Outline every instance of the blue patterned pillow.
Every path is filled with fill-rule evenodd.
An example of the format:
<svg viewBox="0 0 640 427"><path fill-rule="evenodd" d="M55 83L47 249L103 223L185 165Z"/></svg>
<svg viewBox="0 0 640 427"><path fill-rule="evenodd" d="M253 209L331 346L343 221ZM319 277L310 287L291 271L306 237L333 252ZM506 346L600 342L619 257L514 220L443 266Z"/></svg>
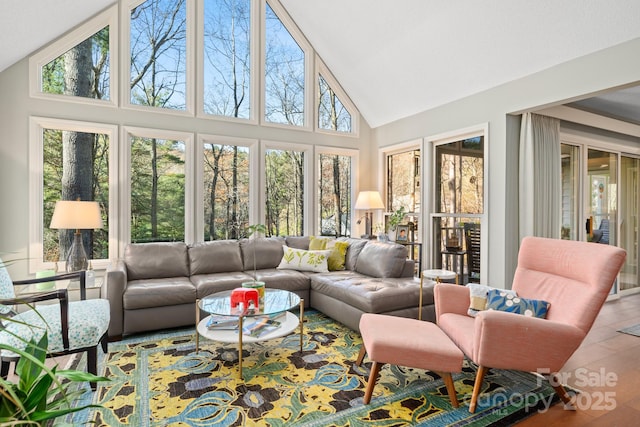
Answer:
<svg viewBox="0 0 640 427"><path fill-rule="evenodd" d="M505 292L504 290L499 290L493 289L488 292L487 299L487 310L495 310L509 312L523 315L531 317L546 318L550 303L545 301L522 298L512 293Z"/></svg>

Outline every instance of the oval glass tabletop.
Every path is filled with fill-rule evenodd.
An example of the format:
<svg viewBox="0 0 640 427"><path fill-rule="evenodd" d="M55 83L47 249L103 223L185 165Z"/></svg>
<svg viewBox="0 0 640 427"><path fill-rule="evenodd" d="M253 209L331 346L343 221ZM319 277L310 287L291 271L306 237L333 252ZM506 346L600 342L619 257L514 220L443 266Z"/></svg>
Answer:
<svg viewBox="0 0 640 427"><path fill-rule="evenodd" d="M294 293L285 290L265 288L264 305L257 310L249 310L243 314L246 317L276 314L294 309L300 305L300 297ZM232 310L230 297L232 290L215 293L203 298L199 302L199 308L208 313L212 314L228 316L236 316L240 314Z"/></svg>

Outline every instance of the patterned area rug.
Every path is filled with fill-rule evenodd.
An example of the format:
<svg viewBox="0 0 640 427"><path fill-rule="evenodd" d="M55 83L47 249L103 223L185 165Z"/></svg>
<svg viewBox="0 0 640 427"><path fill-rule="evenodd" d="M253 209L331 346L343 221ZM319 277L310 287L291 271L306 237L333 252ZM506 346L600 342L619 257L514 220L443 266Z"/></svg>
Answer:
<svg viewBox="0 0 640 427"><path fill-rule="evenodd" d="M631 326L619 329L618 332L619 332L636 336L640 336L640 324L636 324Z"/></svg>
<svg viewBox="0 0 640 427"><path fill-rule="evenodd" d="M92 400L105 408L80 412L67 421L76 424L92 421L101 426L305 426L379 426L510 425L556 402L555 395L546 382L531 374L512 371L493 370L487 375L476 413L469 415L468 408L476 368L466 362L462 373L453 375L461 406L457 409L452 408L444 385L439 376L428 371L384 365L370 405L362 404L370 363L366 357L362 367L354 366L362 342L359 334L317 312L309 311L306 315L303 353L299 353L299 335L295 334L275 340L245 346L243 364L244 382L238 377L238 355L236 346L201 340L200 351L196 354L193 329L152 336L139 337L109 344L110 350L100 365L112 382L99 386ZM74 367L84 369L83 358Z"/></svg>

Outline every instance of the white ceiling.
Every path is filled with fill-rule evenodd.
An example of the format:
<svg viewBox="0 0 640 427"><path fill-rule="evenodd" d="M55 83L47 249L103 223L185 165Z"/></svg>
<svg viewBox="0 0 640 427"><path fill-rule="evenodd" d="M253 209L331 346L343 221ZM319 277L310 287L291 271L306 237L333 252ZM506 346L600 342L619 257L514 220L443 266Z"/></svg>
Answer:
<svg viewBox="0 0 640 427"><path fill-rule="evenodd" d="M528 75L561 63L629 40L640 37L640 1L636 0L392 0L326 0L316 1L280 0L285 8L341 84L370 126L376 127ZM0 5L0 72L111 4L116 0L3 0ZM638 91L628 97L634 102L638 101Z"/></svg>

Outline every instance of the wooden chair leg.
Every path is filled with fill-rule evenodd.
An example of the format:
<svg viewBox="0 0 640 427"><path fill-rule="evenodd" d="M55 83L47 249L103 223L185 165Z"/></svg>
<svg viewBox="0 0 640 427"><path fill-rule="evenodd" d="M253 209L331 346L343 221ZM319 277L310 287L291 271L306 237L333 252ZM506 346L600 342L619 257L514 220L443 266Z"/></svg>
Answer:
<svg viewBox="0 0 640 427"><path fill-rule="evenodd" d="M87 350L87 371L92 374L97 375L97 346ZM97 382L90 382L90 384L92 391L95 391L97 387Z"/></svg>
<svg viewBox="0 0 640 427"><path fill-rule="evenodd" d="M453 407L458 409L459 403L457 398L457 394L451 374L447 372L437 372L438 375L440 375L447 389L447 392Z"/></svg>
<svg viewBox="0 0 640 427"><path fill-rule="evenodd" d="M547 378L555 392L565 405L567 407L574 409L571 396L567 393L564 387L560 382L556 374L554 373L547 376Z"/></svg>
<svg viewBox="0 0 640 427"><path fill-rule="evenodd" d="M361 365L364 358L366 354L366 349L364 345L363 343L356 361L356 365L359 366Z"/></svg>
<svg viewBox="0 0 640 427"><path fill-rule="evenodd" d="M370 402L373 390L377 381L380 369L383 364L379 364L373 360L370 373L363 401L364 404L368 404Z"/></svg>
<svg viewBox="0 0 640 427"><path fill-rule="evenodd" d="M469 408L469 413L474 413L476 408L478 396L479 396L485 374L488 372L488 368L483 366L478 366L474 387L472 392L472 396Z"/></svg>

